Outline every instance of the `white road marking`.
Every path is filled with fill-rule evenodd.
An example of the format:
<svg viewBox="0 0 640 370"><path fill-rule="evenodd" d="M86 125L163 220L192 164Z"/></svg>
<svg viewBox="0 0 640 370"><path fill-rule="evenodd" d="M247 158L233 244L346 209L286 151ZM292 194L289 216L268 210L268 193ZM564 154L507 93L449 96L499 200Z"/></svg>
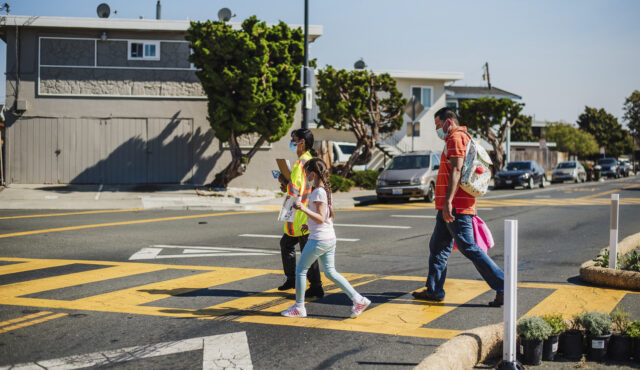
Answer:
<svg viewBox="0 0 640 370"><path fill-rule="evenodd" d="M1 367L0 370L17 369L76 369L91 367L109 366L118 363L123 363L136 360L192 351L203 350L202 369L238 368L243 369L253 369L248 342L245 332L233 333L203 337L125 348L109 351L78 355L49 360L26 363Z"/></svg>
<svg viewBox="0 0 640 370"><path fill-rule="evenodd" d="M278 235L260 234L241 234L238 236L243 237L264 238L282 238L282 235ZM338 238L335 240L339 241L356 242L360 240L361 239L343 238Z"/></svg>
<svg viewBox="0 0 640 370"><path fill-rule="evenodd" d="M128 260L160 259L181 258L206 257L244 256L260 256L280 254L280 251L261 249L253 249L222 247L181 246L163 245L154 245L142 249L131 256ZM163 249L183 249L182 254L160 254Z"/></svg>
<svg viewBox="0 0 640 370"><path fill-rule="evenodd" d="M495 208L487 207L478 207L477 210L485 210L489 211L494 209Z"/></svg>
<svg viewBox="0 0 640 370"><path fill-rule="evenodd" d="M58 199L58 196L56 195L48 195L44 197L45 199L50 200Z"/></svg>
<svg viewBox="0 0 640 370"><path fill-rule="evenodd" d="M412 227L408 226L404 226L388 225L374 225L354 224L334 224L334 226L343 227L352 227L373 228L379 228L400 229L409 229Z"/></svg>
<svg viewBox="0 0 640 370"><path fill-rule="evenodd" d="M391 215L391 217L404 218L426 218L433 219L437 217L434 215Z"/></svg>
<svg viewBox="0 0 640 370"><path fill-rule="evenodd" d="M95 197L95 200L99 200L101 193L101 192L103 189L103 184L100 184L98 191Z"/></svg>

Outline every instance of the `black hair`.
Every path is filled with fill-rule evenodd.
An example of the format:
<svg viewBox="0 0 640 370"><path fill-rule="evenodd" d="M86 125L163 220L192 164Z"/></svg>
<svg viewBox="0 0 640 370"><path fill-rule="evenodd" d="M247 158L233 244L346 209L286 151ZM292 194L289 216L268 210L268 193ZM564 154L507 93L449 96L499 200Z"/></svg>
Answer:
<svg viewBox="0 0 640 370"><path fill-rule="evenodd" d="M305 146L306 150L310 152L313 157L317 157L317 153L314 148L313 150L314 140L313 134L309 129L303 128L302 128L294 130L291 133L292 138L294 136L299 139L304 139L305 143Z"/></svg>
<svg viewBox="0 0 640 370"><path fill-rule="evenodd" d="M334 213L332 207L332 198L330 178L330 174L327 166L325 162L320 158L316 157L311 159L305 163L304 167L304 171L309 173L313 172L317 174L323 183L323 186L327 194L328 202L328 210L330 218L333 219L334 217Z"/></svg>
<svg viewBox="0 0 640 370"><path fill-rule="evenodd" d="M445 107L440 109L434 114L434 118L436 117L440 119L443 123L446 119L450 119L457 123L459 123L458 117L454 110L448 107Z"/></svg>

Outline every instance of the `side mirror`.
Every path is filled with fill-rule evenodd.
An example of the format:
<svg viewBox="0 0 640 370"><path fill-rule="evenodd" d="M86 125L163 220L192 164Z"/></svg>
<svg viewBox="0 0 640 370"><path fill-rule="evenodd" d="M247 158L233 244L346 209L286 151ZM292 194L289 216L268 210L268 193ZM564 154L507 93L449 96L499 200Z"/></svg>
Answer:
<svg viewBox="0 0 640 370"><path fill-rule="evenodd" d="M433 168L433 170L438 170L440 167L440 165L434 165Z"/></svg>

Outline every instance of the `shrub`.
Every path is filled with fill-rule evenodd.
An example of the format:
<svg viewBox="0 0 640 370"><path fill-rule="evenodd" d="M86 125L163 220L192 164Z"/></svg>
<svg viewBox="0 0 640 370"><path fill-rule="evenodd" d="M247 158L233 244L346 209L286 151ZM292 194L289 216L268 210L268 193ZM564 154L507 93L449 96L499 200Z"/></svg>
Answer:
<svg viewBox="0 0 640 370"><path fill-rule="evenodd" d="M347 192L354 186L354 182L351 180L338 175L330 175L330 179L331 187L332 192L336 192L340 191L343 192Z"/></svg>
<svg viewBox="0 0 640 370"><path fill-rule="evenodd" d="M590 336L599 336L606 335L611 333L611 327L612 323L609 314L592 311L593 312L588 312L580 316L580 322Z"/></svg>
<svg viewBox="0 0 640 370"><path fill-rule="evenodd" d="M640 272L640 252L639 254L637 250L634 250L634 251L630 253L625 257L622 258L623 262L623 269L628 270Z"/></svg>
<svg viewBox="0 0 640 370"><path fill-rule="evenodd" d="M604 268L608 268L609 266L609 251L607 247L604 252L603 254L600 254L595 258L593 260L595 263L596 261L595 266L603 267ZM618 253L618 259L617 257L616 264L617 268L620 268L620 257Z"/></svg>
<svg viewBox="0 0 640 370"><path fill-rule="evenodd" d="M612 326L613 330L621 334L625 333L630 323L631 323L630 318L630 314L623 309L620 305L616 310L609 314L612 322Z"/></svg>
<svg viewBox="0 0 640 370"><path fill-rule="evenodd" d="M582 326L580 320L580 315L574 315L570 321L569 322L569 329L574 331L578 331L582 330Z"/></svg>
<svg viewBox="0 0 640 370"><path fill-rule="evenodd" d="M542 319L549 324L552 329L552 334L559 334L565 331L568 327L563 318L561 314L550 314L548 315L542 315Z"/></svg>
<svg viewBox="0 0 640 370"><path fill-rule="evenodd" d="M363 171L355 171L351 174L349 178L355 182L355 185L369 190L374 190L376 187L378 177L380 173L379 171L371 170L365 170Z"/></svg>
<svg viewBox="0 0 640 370"><path fill-rule="evenodd" d="M626 334L633 338L640 338L640 320L635 320L629 324L625 332L625 334Z"/></svg>
<svg viewBox="0 0 640 370"><path fill-rule="evenodd" d="M539 317L526 317L519 320L517 324L517 332L520 337L524 339L531 340L543 340L549 337L552 333L552 328L546 321Z"/></svg>

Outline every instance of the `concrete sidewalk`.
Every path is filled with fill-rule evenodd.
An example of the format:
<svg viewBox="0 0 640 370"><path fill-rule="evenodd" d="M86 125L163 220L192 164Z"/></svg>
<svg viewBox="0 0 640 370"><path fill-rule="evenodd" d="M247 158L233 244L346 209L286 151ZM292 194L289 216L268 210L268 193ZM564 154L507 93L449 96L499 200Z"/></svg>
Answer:
<svg viewBox="0 0 640 370"><path fill-rule="evenodd" d="M283 199L276 190L230 188L226 193L214 197L214 192L200 191L193 186L187 185L54 185L29 184L11 184L0 191L0 209L46 209L69 210L150 209L235 211L258 210L276 210L282 205ZM354 190L347 193L333 193L333 202L336 209L352 208L357 203L375 200L375 190Z"/></svg>

